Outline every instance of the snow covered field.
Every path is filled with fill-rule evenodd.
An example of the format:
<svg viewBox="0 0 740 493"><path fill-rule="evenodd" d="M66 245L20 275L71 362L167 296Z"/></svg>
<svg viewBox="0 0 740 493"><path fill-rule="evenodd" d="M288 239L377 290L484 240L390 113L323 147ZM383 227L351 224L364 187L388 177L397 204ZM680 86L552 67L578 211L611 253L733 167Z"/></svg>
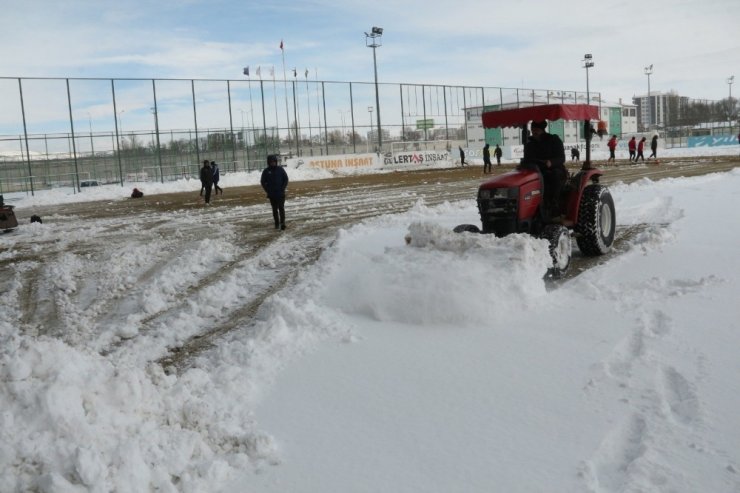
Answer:
<svg viewBox="0 0 740 493"><path fill-rule="evenodd" d="M214 236L202 230L178 231L178 226L203 220L174 213L123 226L106 219L88 225L86 236L105 238L116 233L128 238L127 248L102 252L103 240L84 253L64 251L80 232L37 223L0 237L0 258L14 274L0 280L0 491L89 491L364 492L617 491L740 492L740 357L740 280L738 209L740 205L740 167L727 173L612 186L619 226L641 225L620 254L560 285L547 284L542 278L550 259L545 242L521 235L505 238L451 233L452 225L478 221L473 199L432 206L419 203L406 213L380 216L342 230L283 287L266 296L252 317L235 317L271 272L305 254L301 241L290 241L290 231L256 259L240 261L241 244L234 227L222 226ZM235 320L229 331L178 373L167 374L158 362L169 347L224 319ZM171 301L227 263L233 270L175 306ZM58 260L46 266L24 259L26 251L55 248ZM28 289L27 276L45 281L34 287L36 310L26 310L16 303ZM40 195L14 198L20 208L69 200ZM174 252L167 247L179 234L188 238L187 249ZM56 312L60 326L46 327L44 312ZM143 225L165 219L168 230Z"/></svg>

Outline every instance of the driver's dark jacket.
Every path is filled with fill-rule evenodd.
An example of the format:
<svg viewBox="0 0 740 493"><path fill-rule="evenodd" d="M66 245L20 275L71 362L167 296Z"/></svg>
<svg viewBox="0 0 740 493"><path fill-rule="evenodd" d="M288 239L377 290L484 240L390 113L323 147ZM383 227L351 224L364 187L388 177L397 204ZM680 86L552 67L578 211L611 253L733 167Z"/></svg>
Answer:
<svg viewBox="0 0 740 493"><path fill-rule="evenodd" d="M563 144L559 136L547 133L543 133L539 141L532 138L528 141L524 147L524 161L537 161L541 168L545 160L550 160L553 168L564 168L565 159L565 153Z"/></svg>

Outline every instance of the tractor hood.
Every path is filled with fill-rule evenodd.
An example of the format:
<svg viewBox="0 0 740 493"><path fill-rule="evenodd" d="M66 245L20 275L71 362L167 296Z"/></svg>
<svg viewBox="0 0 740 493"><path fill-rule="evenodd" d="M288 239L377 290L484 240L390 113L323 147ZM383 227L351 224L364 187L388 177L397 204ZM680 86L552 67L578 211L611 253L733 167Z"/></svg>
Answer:
<svg viewBox="0 0 740 493"><path fill-rule="evenodd" d="M539 173L534 170L517 170L500 175L485 182L480 185L479 189L487 189L508 188L521 187L527 183L539 181Z"/></svg>

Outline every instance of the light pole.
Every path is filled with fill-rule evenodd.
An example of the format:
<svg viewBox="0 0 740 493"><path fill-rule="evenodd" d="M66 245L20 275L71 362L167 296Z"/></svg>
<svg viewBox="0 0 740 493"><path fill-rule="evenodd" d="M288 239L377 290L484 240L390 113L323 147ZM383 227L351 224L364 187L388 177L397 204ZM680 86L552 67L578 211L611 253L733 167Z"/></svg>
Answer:
<svg viewBox="0 0 740 493"><path fill-rule="evenodd" d="M734 134L733 133L732 128L732 119L734 111L734 105L732 99L732 94L731 89L734 82L734 75L728 78L727 81L729 88L729 98L728 105L729 107L728 116L730 131L730 135Z"/></svg>
<svg viewBox="0 0 740 493"><path fill-rule="evenodd" d="M369 154L369 146L371 134L372 133L373 121L372 116L373 108L372 106L368 106L368 110L370 119L370 125L368 134L367 145L367 151Z"/></svg>
<svg viewBox="0 0 740 493"><path fill-rule="evenodd" d="M587 120L584 123L584 134L586 142L586 154L583 168L587 169L591 167L590 155L591 145L591 135L592 137L591 128L591 121ZM590 104L589 72L589 68L594 67L594 64L592 54L585 54L583 61L584 67L586 70L586 104Z"/></svg>
<svg viewBox="0 0 740 493"><path fill-rule="evenodd" d="M653 64L652 64L644 68L644 71L647 76L648 80L647 106L648 111L647 114L648 115L647 122L646 130L650 131L650 126L652 122L652 115L650 97L650 76L653 72Z"/></svg>
<svg viewBox="0 0 740 493"><path fill-rule="evenodd" d="M383 28L372 26L370 35L365 31L366 39L366 46L373 49L374 74L375 84L375 90L377 114L376 121L377 119L378 145L378 152L382 152L382 142L381 125L379 101L378 82L377 69L376 48L382 46L382 40Z"/></svg>
<svg viewBox="0 0 740 493"><path fill-rule="evenodd" d="M91 115L88 111L89 128L90 134L91 154L94 165L95 156L93 138L92 130Z"/></svg>

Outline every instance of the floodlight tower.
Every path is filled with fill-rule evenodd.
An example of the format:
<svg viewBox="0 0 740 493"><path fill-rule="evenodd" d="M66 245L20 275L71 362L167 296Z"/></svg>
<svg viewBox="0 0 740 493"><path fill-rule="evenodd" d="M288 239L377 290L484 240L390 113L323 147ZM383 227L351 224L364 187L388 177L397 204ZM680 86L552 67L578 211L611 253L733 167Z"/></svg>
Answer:
<svg viewBox="0 0 740 493"><path fill-rule="evenodd" d="M586 153L585 160L583 165L584 169L590 168L591 164L590 156L591 144L591 129L592 127L590 121L586 120L584 123L584 134L586 142ZM590 104L589 72L589 68L593 68L594 64L592 54L589 53L584 55L583 63L586 70L586 105Z"/></svg>
<svg viewBox="0 0 740 493"><path fill-rule="evenodd" d="M648 81L647 106L648 112L647 130L649 130L652 122L652 115L650 97L650 76L653 72L653 64L652 64L644 68L644 73L647 75Z"/></svg>
<svg viewBox="0 0 740 493"><path fill-rule="evenodd" d="M729 88L729 99L728 103L729 107L728 117L731 136L733 134L732 127L732 119L734 111L733 111L735 106L732 100L732 94L731 89L734 82L734 75L728 78L727 81Z"/></svg>
<svg viewBox="0 0 740 493"><path fill-rule="evenodd" d="M378 143L378 152L382 152L382 137L381 130L380 107L379 103L378 80L377 71L376 48L382 46L382 40L383 28L373 26L369 35L366 31L366 46L373 49L374 75L377 115L376 119L377 121Z"/></svg>

